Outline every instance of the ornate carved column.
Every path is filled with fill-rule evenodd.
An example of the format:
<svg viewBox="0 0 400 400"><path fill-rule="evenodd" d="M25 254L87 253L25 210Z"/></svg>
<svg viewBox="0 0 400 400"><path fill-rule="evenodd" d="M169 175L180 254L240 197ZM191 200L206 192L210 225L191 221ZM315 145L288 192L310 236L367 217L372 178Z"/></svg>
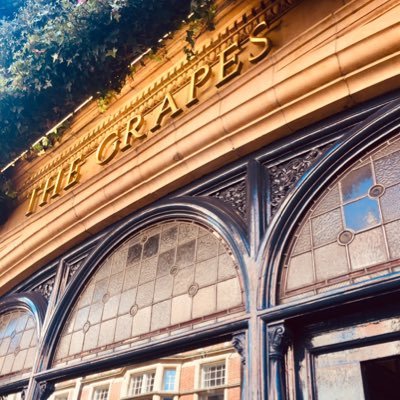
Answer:
<svg viewBox="0 0 400 400"><path fill-rule="evenodd" d="M268 400L286 400L285 377L284 359L287 348L289 344L289 333L283 321L279 321L279 322L267 325L267 335L268 357L269 361L268 366Z"/></svg>

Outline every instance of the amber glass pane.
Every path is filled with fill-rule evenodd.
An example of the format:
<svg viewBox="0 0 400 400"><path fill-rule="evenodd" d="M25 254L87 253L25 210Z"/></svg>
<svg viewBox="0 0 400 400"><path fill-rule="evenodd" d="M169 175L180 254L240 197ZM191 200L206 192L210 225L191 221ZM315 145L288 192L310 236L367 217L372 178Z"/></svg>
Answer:
<svg viewBox="0 0 400 400"><path fill-rule="evenodd" d="M295 233L292 245L283 270L280 296L283 303L314 294L318 294L394 272L400 272L400 236L399 232L400 222L400 135L392 139L367 155L328 188L312 208ZM399 259L399 264L388 263Z"/></svg>
<svg viewBox="0 0 400 400"><path fill-rule="evenodd" d="M99 268L81 294L62 333L56 354L56 364L81 360L133 346L139 341L148 341L155 336L169 334L173 329L190 330L198 324L212 323L229 313L242 311L242 291L235 262L226 244L214 233L197 224L181 221L175 221L158 225L145 230L128 241L112 254L108 258Z"/></svg>

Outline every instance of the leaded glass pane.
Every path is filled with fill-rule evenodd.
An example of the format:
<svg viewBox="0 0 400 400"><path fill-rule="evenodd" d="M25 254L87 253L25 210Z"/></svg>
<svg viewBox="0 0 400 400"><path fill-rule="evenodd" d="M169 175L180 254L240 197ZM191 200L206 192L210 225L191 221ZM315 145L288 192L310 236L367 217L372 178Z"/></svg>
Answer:
<svg viewBox="0 0 400 400"><path fill-rule="evenodd" d="M206 320L217 321L219 315L243 311L243 296L236 265L230 250L217 234L197 224L183 221L173 221L156 225L144 230L130 239L106 259L91 279L77 301L62 334L56 351L55 364L60 365L134 346L137 341L151 340L152 336L170 334L175 329L181 329L186 326L191 329Z"/></svg>
<svg viewBox="0 0 400 400"><path fill-rule="evenodd" d="M295 233L290 253L283 268L280 301L285 302L324 292L391 273L400 271L400 153L400 134L388 141L367 155L338 179L315 204Z"/></svg>
<svg viewBox="0 0 400 400"><path fill-rule="evenodd" d="M381 222L379 208L377 200L366 197L351 203L343 205L345 224L346 228L352 230L356 232L375 226Z"/></svg>
<svg viewBox="0 0 400 400"><path fill-rule="evenodd" d="M37 345L37 337L36 326L33 317L26 311L17 310L5 313L0 316L0 382L4 383L29 376L36 355Z"/></svg>
<svg viewBox="0 0 400 400"><path fill-rule="evenodd" d="M312 224L312 237L314 245L317 246L335 241L338 235L343 228L341 213L340 208L321 215L311 220Z"/></svg>
<svg viewBox="0 0 400 400"><path fill-rule="evenodd" d="M342 194L343 202L347 202L358 198L367 195L369 188L373 185L373 181L371 169L371 165L367 165L360 168L353 170L344 177L340 182L341 190Z"/></svg>

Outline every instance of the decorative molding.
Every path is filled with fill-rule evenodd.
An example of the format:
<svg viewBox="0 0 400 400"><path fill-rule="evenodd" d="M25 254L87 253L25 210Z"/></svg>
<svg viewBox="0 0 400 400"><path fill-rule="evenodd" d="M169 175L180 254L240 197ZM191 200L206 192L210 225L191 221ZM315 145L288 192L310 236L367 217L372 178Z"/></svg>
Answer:
<svg viewBox="0 0 400 400"><path fill-rule="evenodd" d="M41 283L32 290L36 292L40 293L45 297L47 301L49 300L54 288L55 282L55 276L53 276Z"/></svg>
<svg viewBox="0 0 400 400"><path fill-rule="evenodd" d="M83 263L83 262L82 258L81 260L69 263L67 263L67 285L75 275L80 269Z"/></svg>
<svg viewBox="0 0 400 400"><path fill-rule="evenodd" d="M296 5L301 0L278 0L266 3L261 2L259 6L250 10L208 42L196 53L196 57L191 60L185 59L158 77L158 79L147 86L129 102L112 115L104 119L86 134L33 174L24 182L19 191L21 199L27 198L32 187L44 182L61 168L66 168L73 159L79 155L83 161L95 151L105 134L113 130L118 131L127 124L129 115L134 114L146 115L155 109L163 100L167 92L176 92L187 86L190 82L191 76L198 68L206 64L211 67L219 62L218 54L236 41L242 46L249 41L249 34L261 21L266 21L269 26L277 21L286 13Z"/></svg>
<svg viewBox="0 0 400 400"><path fill-rule="evenodd" d="M326 147L321 148L315 148L297 157L283 163L269 167L268 170L270 175L271 189L271 212L273 216L284 200L289 192L296 184L310 166L315 163L318 158L322 155Z"/></svg>
<svg viewBox="0 0 400 400"><path fill-rule="evenodd" d="M234 335L232 339L232 344L235 349L240 356L242 365L246 365L247 351L247 341L246 334L245 332L241 332L239 333Z"/></svg>
<svg viewBox="0 0 400 400"><path fill-rule="evenodd" d="M246 182L247 181L243 180L232 185L222 189L210 195L213 197L221 200L225 203L230 205L242 218L246 218L247 206L247 189Z"/></svg>

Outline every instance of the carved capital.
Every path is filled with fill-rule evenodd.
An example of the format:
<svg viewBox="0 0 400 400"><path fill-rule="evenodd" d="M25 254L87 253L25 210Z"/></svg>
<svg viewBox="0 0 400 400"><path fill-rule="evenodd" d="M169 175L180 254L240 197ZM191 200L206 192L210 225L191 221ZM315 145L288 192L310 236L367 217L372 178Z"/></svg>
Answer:
<svg viewBox="0 0 400 400"><path fill-rule="evenodd" d="M268 337L268 348L270 357L283 357L285 353L290 342L290 334L286 327L285 327L284 323L278 323L280 324L269 325L267 329Z"/></svg>
<svg viewBox="0 0 400 400"><path fill-rule="evenodd" d="M235 334L232 339L232 344L235 349L240 356L242 365L246 365L247 345L246 335L244 332L240 332L242 333Z"/></svg>

